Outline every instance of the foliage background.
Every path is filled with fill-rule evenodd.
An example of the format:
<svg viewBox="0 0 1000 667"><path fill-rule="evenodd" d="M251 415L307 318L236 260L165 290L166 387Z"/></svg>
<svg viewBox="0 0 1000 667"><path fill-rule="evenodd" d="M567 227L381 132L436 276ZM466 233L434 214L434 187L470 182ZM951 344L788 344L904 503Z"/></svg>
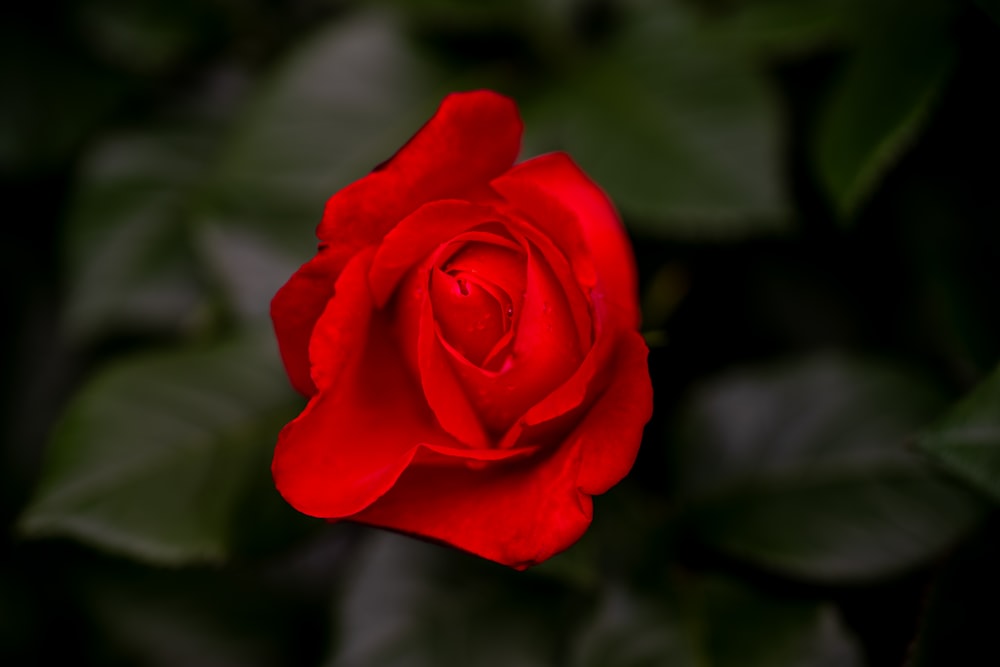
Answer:
<svg viewBox="0 0 1000 667"><path fill-rule="evenodd" d="M0 393L0 662L7 664L298 666L843 666L1000 664L996 633L1000 536L994 505L1000 498L1000 199L996 195L999 103L991 96L1000 63L1000 7L995 0L489 0L339 1L329 0L67 0L6 9L0 28L0 169L6 221L0 252L2 327ZM632 475L595 504L595 525L578 546L522 575L436 546L345 524L330 526L296 515L274 493L267 467L277 429L303 405L286 385L265 317L271 294L314 249L313 231L326 197L386 158L425 120L448 90L494 87L516 98L528 124L524 155L567 149L616 200L636 244L657 408Z"/></svg>

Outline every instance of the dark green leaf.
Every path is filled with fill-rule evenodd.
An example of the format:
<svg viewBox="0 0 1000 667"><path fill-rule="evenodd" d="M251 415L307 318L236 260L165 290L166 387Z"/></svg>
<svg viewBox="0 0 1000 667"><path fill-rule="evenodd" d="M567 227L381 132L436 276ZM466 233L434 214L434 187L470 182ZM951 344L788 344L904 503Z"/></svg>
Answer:
<svg viewBox="0 0 1000 667"><path fill-rule="evenodd" d="M809 2L801 2L797 0L748 0L737 5L717 20L714 28L728 41L741 45L750 52L772 57L777 56L789 57L816 50L836 42L843 38L847 28L848 7L853 4L853 0L813 0Z"/></svg>
<svg viewBox="0 0 1000 667"><path fill-rule="evenodd" d="M726 580L708 580L703 591L708 619L708 653L713 656L713 664L722 667L772 667L786 666L844 667L862 664L860 651L846 633L833 607L800 600L772 597Z"/></svg>
<svg viewBox="0 0 1000 667"><path fill-rule="evenodd" d="M627 219L645 231L671 237L716 238L779 231L786 225L788 214L781 170L777 109L765 81L744 54L710 35L679 3L672 2L633 18L611 46L578 64L575 77L553 88L534 104L525 106L528 153L565 148L620 206Z"/></svg>
<svg viewBox="0 0 1000 667"><path fill-rule="evenodd" d="M205 188L200 242L240 312L251 317L266 314L271 297L289 275L315 252L314 230L321 218L325 201L337 190L358 179L389 157L429 118L444 92L439 74L413 51L392 19L386 14L361 14L322 29L264 81L261 89L235 130Z"/></svg>
<svg viewBox="0 0 1000 667"><path fill-rule="evenodd" d="M815 147L815 161L819 176L839 213L847 220L871 194L882 177L911 145L925 124L955 61L955 50L949 30L950 16L938 3L924 2L892 5L899 10L874 19L871 31L851 55L841 78L834 88L819 123Z"/></svg>
<svg viewBox="0 0 1000 667"><path fill-rule="evenodd" d="M375 533L357 559L357 570L347 578L349 582L337 614L336 647L327 667L511 667L542 667L554 664L558 627L569 608L561 589L540 578L531 578L499 566L408 538L386 533Z"/></svg>
<svg viewBox="0 0 1000 667"><path fill-rule="evenodd" d="M212 16L213 3L200 3L193 0L142 0L125 3L103 0L92 0L74 8L80 31L95 52L117 68L148 75L162 73L178 66L205 42L218 17Z"/></svg>
<svg viewBox="0 0 1000 667"><path fill-rule="evenodd" d="M619 587L610 588L602 600L594 617L582 627L574 644L572 666L577 667L793 667L848 667L861 664L859 652L842 627L832 608L808 601L769 596L735 582L721 579L710 579L706 581L685 581L668 595L653 597L647 591L641 594Z"/></svg>
<svg viewBox="0 0 1000 667"><path fill-rule="evenodd" d="M50 35L40 40L14 22L6 19L0 27L0 86L5 100L0 106L0 170L3 174L64 168L86 139L105 122L130 93L126 80L89 63Z"/></svg>
<svg viewBox="0 0 1000 667"><path fill-rule="evenodd" d="M208 313L186 218L189 195L204 170L217 128L205 122L158 127L112 135L87 156L81 167L76 196L71 206L64 244L67 276L66 325L73 337L90 338L114 329L185 331L201 325Z"/></svg>
<svg viewBox="0 0 1000 667"><path fill-rule="evenodd" d="M942 419L918 438L918 446L955 475L1000 502L1000 369L998 369L969 395L950 409Z"/></svg>
<svg viewBox="0 0 1000 667"><path fill-rule="evenodd" d="M694 667L700 664L696 658L697 651L676 605L648 596L642 597L620 586L611 586L603 595L593 616L583 624L572 644L571 667L653 667L661 665L675 667Z"/></svg>
<svg viewBox="0 0 1000 667"><path fill-rule="evenodd" d="M980 506L959 489L932 474L904 446L904 441L940 406L940 399L917 377L887 368L867 365L833 356L790 365L737 372L700 388L687 410L676 446L677 459L675 471L694 526L707 542L753 562L796 576L822 580L862 579L880 576L914 566L941 553L973 524Z"/></svg>
<svg viewBox="0 0 1000 667"><path fill-rule="evenodd" d="M635 485L626 480L595 500L593 522L581 539L564 552L529 570L529 576L551 577L572 586L577 590L595 590L607 572L655 573L662 567L662 554L669 550L672 536L671 509L661 496L643 492Z"/></svg>
<svg viewBox="0 0 1000 667"><path fill-rule="evenodd" d="M82 584L88 612L98 625L107 650L119 660L112 662L103 656L102 664L131 664L152 667L275 667L292 663L283 659L279 631L288 632L290 620L282 618L290 610L279 608L275 599L253 583L235 581L218 570L163 570L122 568L120 564L116 571L87 576Z"/></svg>
<svg viewBox="0 0 1000 667"><path fill-rule="evenodd" d="M277 432L298 405L289 388L269 335L205 348L153 353L122 360L94 377L72 401L52 437L39 491L21 518L20 528L28 536L70 536L108 550L157 563L175 564L196 561L218 561L227 555L250 486L264 476Z"/></svg>

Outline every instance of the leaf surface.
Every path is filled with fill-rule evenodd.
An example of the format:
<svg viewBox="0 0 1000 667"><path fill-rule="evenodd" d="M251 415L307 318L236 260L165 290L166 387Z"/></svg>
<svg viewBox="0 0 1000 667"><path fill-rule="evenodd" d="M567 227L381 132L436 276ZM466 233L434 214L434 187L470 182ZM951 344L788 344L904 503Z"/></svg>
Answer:
<svg viewBox="0 0 1000 667"><path fill-rule="evenodd" d="M74 398L52 436L40 488L21 519L20 530L28 536L69 536L114 552L155 563L174 564L222 560L228 555L237 524L245 522L243 502L254 484L266 482L268 462L279 427L293 415L298 403L288 386L272 343L262 337L234 341L208 348L149 353L122 360L97 374Z"/></svg>

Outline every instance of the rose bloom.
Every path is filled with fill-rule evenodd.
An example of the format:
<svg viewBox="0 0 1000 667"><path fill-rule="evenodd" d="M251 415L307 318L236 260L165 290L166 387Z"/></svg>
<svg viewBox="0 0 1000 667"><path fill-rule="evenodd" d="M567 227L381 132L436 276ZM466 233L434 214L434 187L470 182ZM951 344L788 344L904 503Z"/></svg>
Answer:
<svg viewBox="0 0 1000 667"><path fill-rule="evenodd" d="M386 163L329 198L318 230L319 250L273 298L272 316L282 357L293 385L310 399L304 411L280 432L272 467L277 489L300 512L332 520L351 520L437 541L519 569L541 562L575 543L592 521L592 496L606 491L625 476L633 464L652 405L646 346L638 332L637 275L628 238L608 198L565 154L551 153L515 165L523 127L513 101L494 92L450 94L427 124Z"/></svg>

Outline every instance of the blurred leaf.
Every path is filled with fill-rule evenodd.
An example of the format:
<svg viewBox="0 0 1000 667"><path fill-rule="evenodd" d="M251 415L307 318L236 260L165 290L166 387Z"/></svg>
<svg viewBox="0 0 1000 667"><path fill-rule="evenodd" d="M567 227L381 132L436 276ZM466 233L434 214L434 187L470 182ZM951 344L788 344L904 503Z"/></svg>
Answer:
<svg viewBox="0 0 1000 667"><path fill-rule="evenodd" d="M145 667L265 667L316 665L326 647L326 590L304 597L282 585L289 563L281 562L280 572L275 570L276 561L234 563L226 567L152 568L115 559L88 558L76 560L75 576L67 578L70 589L62 595L79 602L92 625L88 645L95 649L90 656L76 656L78 665L141 665ZM312 586L327 589L327 581L313 577Z"/></svg>
<svg viewBox="0 0 1000 667"><path fill-rule="evenodd" d="M573 646L572 667L828 667L848 667L862 664L859 652L840 624L832 607L807 601L768 596L735 582L722 579L710 579L705 581L687 582L675 591L673 596L654 598L647 592L638 594L618 586L609 588L592 620L581 627Z"/></svg>
<svg viewBox="0 0 1000 667"><path fill-rule="evenodd" d="M278 68L263 85L223 151L217 167L206 184L199 241L241 313L251 317L266 315L271 297L293 271L316 251L314 230L321 218L325 201L339 189L360 178L389 157L429 118L444 92L439 74L415 53L388 14L359 14L323 28Z"/></svg>
<svg viewBox="0 0 1000 667"><path fill-rule="evenodd" d="M873 18L870 31L850 57L842 77L831 92L830 99L819 121L814 152L816 169L838 212L847 220L870 195L880 180L916 139L952 70L956 55L949 27L951 22L948 4L924 1L915 3L893 3L894 11L881 7L883 15Z"/></svg>
<svg viewBox="0 0 1000 667"><path fill-rule="evenodd" d="M832 607L806 601L767 596L726 580L709 580L703 593L708 614L708 649L719 666L748 667L756 665L760 667L783 666L845 667L862 664L860 652L846 632Z"/></svg>
<svg viewBox="0 0 1000 667"><path fill-rule="evenodd" d="M931 142L945 145L944 150L926 150L915 156L904 177L887 191L883 201L896 199L888 212L874 211L876 217L888 217L899 232L890 241L905 251L910 262L908 295L903 295L915 303L916 321L907 325L945 355L954 377L967 387L992 371L1000 358L1000 309L995 308L1000 286L1000 226L991 222L1000 219L1000 202L995 193L995 178L991 172L976 167L959 171L955 165L964 165L970 150L990 154L1000 150L1000 134L989 130L1000 113L1000 103L982 104L974 90L963 93L977 101L960 105L950 101L951 114L941 125L952 128L947 134L939 133ZM975 89L974 78L966 86Z"/></svg>
<svg viewBox="0 0 1000 667"><path fill-rule="evenodd" d="M0 106L0 173L31 172L48 169L63 169L88 137L104 123L130 92L126 81L117 75L104 71L83 59L79 54L66 51L66 45L36 38L26 31L20 30L16 22L0 24L0 86L5 100Z"/></svg>
<svg viewBox="0 0 1000 667"><path fill-rule="evenodd" d="M595 500L593 521L580 540L561 553L527 571L526 576L540 576L560 581L578 590L592 591L598 588L602 579L610 572L627 572L635 575L646 572L653 576L662 568L662 556L671 549L671 509L661 495L641 491L637 485L625 480Z"/></svg>
<svg viewBox="0 0 1000 667"><path fill-rule="evenodd" d="M422 22L441 25L456 25L468 29L491 24L495 25L509 22L519 15L523 18L526 12L554 12L556 8L550 7L553 1L558 2L568 0L545 0L541 2L527 0L388 0L394 11L404 13Z"/></svg>
<svg viewBox="0 0 1000 667"><path fill-rule="evenodd" d="M65 255L67 271L66 327L74 338L92 338L108 329L168 330L175 333L196 328L205 317L207 308L187 221L190 192L198 183L219 130L210 123L188 123L117 133L104 141L83 160L65 234Z"/></svg>
<svg viewBox="0 0 1000 667"><path fill-rule="evenodd" d="M795 576L827 581L873 578L907 569L939 554L970 528L980 508L966 493L925 470L920 459L902 447L905 439L939 408L940 399L915 376L832 356L789 365L734 373L703 386L687 407L676 444L676 475L694 527L709 544L764 566Z"/></svg>
<svg viewBox="0 0 1000 667"><path fill-rule="evenodd" d="M133 572L120 567L117 572L90 577L84 584L85 600L107 646L121 661L110 664L131 664L152 667L266 667L289 664L282 660L280 643L275 638L281 625L283 610L258 590L244 583L242 587L217 571L205 572L152 570Z"/></svg>
<svg viewBox="0 0 1000 667"><path fill-rule="evenodd" d="M201 3L191 0L146 0L123 2L116 0L90 0L74 8L78 29L94 51L117 68L146 75L162 73L176 67L206 40L217 18L211 14L215 3Z"/></svg>
<svg viewBox="0 0 1000 667"><path fill-rule="evenodd" d="M918 437L918 446L951 472L1000 503L1000 367L970 394L948 411L943 418Z"/></svg>
<svg viewBox="0 0 1000 667"><path fill-rule="evenodd" d="M592 618L584 622L571 643L572 653L570 665L574 667L652 667L660 665L674 667L691 667L713 664L707 661L698 662L696 658L697 649L694 638L687 636L684 620L675 605L666 603L651 596L639 596L621 586L612 585L604 594Z"/></svg>
<svg viewBox="0 0 1000 667"><path fill-rule="evenodd" d="M357 556L357 570L350 576L337 613L336 647L327 667L511 667L545 667L553 664L558 641L557 628L571 608L561 589L540 578L530 578L492 563L390 533L373 533L365 549Z"/></svg>
<svg viewBox="0 0 1000 667"><path fill-rule="evenodd" d="M808 2L797 0L748 0L738 3L729 11L715 20L713 30L717 31L728 41L738 44L752 52L760 53L766 56L797 56L827 46L843 37L847 27L848 9L854 4L853 0L812 0Z"/></svg>
<svg viewBox="0 0 1000 667"><path fill-rule="evenodd" d="M669 237L722 238L784 230L789 215L783 182L777 109L763 76L741 52L712 37L678 2L668 2L633 17L609 47L578 64L574 77L552 87L531 105L525 105L528 154L565 148L607 192L637 229Z"/></svg>
<svg viewBox="0 0 1000 667"><path fill-rule="evenodd" d="M28 536L70 536L102 548L155 563L176 564L197 561L219 561L226 556L251 482L261 479L278 430L294 413L296 405L269 336L236 340L215 347L151 353L119 361L94 377L72 401L52 437L39 491L21 519L20 530Z"/></svg>

